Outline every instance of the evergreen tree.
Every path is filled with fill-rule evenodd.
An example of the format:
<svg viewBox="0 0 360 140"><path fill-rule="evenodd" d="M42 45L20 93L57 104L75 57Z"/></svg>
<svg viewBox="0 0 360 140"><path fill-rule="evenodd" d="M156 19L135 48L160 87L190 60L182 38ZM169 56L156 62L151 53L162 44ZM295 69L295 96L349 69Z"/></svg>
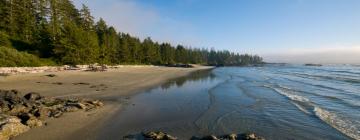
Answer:
<svg viewBox="0 0 360 140"><path fill-rule="evenodd" d="M179 44L175 47L168 43L160 43L154 42L151 38L147 38L142 41L138 38L132 36L128 34L117 32L114 27L109 27L102 18L94 26L94 18L91 14L90 9L84 4L80 10L76 9L71 0L0 0L0 40L0 46L5 46L9 48L0 50L13 53L15 55L1 55L10 57L19 56L23 56L24 59L19 59L22 61L27 58L36 61L36 63L23 63L16 61L9 61L5 63L6 59L3 59L1 66L7 65L12 66L23 66L27 64L38 65L40 60L35 57L44 58L55 61L59 64L88 64L92 63L113 64L164 64L166 65L179 63L186 64L191 63L213 65L248 65L262 63L262 57L255 55L233 53L225 50L221 51L185 47ZM15 51L27 51L25 53Z"/></svg>
<svg viewBox="0 0 360 140"><path fill-rule="evenodd" d="M90 10L86 5L82 4L82 9L80 10L81 16L81 24L83 28L87 31L92 31L94 27L93 28L94 24L94 17L91 15Z"/></svg>

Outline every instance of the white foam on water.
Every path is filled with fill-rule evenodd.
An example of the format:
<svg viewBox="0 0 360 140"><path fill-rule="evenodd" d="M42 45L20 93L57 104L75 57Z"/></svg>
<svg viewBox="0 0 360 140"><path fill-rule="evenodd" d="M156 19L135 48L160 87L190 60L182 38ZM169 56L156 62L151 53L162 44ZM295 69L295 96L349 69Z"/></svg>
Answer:
<svg viewBox="0 0 360 140"><path fill-rule="evenodd" d="M292 102L298 109L305 113L309 115L312 113L310 112L304 107L294 102Z"/></svg>
<svg viewBox="0 0 360 140"><path fill-rule="evenodd" d="M344 134L356 140L360 140L360 121L354 121L341 117L336 114L323 109L313 104L309 99L295 94L291 94L290 88L280 86L280 88L275 88L269 85L263 85L266 87L273 89L280 94L285 96L289 98L290 100L295 101L306 103L314 107L314 111L315 115L323 121ZM299 104L295 103L297 102L292 102L298 109L307 114L312 114L308 110Z"/></svg>
<svg viewBox="0 0 360 140"><path fill-rule="evenodd" d="M346 135L357 140L360 140L360 122L359 122L348 120L339 116L334 113L330 112L319 107L315 106L314 109L315 115L328 124L341 132Z"/></svg>
<svg viewBox="0 0 360 140"><path fill-rule="evenodd" d="M309 99L302 96L297 95L293 94L291 94L287 92L284 90L276 88L273 88L275 91L287 97L292 100L296 101L305 102L310 102L310 101Z"/></svg>
<svg viewBox="0 0 360 140"><path fill-rule="evenodd" d="M263 85L266 87L273 89L280 94L285 96L291 100L294 101L300 102L307 103L311 105L311 104L310 100L304 97L298 95L292 94L289 93L285 91L286 90L292 90L291 89L291 88L280 86L282 88L282 89L277 89L279 88L274 88L268 85ZM303 106L295 102L290 102L293 104L301 111L307 114L311 114L311 112L310 112ZM281 90L284 89L286 89L284 90Z"/></svg>

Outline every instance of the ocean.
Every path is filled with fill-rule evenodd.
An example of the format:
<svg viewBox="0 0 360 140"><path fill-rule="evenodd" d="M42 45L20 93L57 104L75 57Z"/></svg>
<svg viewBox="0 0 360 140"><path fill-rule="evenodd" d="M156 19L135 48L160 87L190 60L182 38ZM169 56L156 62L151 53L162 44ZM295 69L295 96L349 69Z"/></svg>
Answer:
<svg viewBox="0 0 360 140"><path fill-rule="evenodd" d="M285 64L286 65L277 65L273 64L260 67L222 67L211 70L198 71L188 76L171 80L167 83L136 95L130 99L125 107L114 116L113 122L106 124L106 128L100 133L99 138L111 139L120 138L126 135L147 131L163 131L182 139L189 139L194 136L219 135L234 133L245 133L252 132L271 140L294 139L299 140L360 139L360 67L349 65L306 66Z"/></svg>

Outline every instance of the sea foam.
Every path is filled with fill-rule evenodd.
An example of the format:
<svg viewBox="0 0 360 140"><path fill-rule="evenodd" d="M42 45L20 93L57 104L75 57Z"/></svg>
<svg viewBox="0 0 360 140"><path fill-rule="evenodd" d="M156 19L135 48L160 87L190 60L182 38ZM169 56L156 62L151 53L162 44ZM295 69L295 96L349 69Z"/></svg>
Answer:
<svg viewBox="0 0 360 140"><path fill-rule="evenodd" d="M314 109L315 115L325 122L327 123L341 132L352 138L357 139L355 140L360 140L360 122L352 121L349 120L339 116L336 114L323 109L319 107L315 106Z"/></svg>

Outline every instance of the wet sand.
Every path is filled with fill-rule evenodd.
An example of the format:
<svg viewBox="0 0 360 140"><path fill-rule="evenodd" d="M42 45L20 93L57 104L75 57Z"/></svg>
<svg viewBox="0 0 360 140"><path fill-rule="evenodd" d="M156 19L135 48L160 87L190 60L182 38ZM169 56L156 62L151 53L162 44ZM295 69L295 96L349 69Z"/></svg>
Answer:
<svg viewBox="0 0 360 140"><path fill-rule="evenodd" d="M78 111L80 112L67 113L63 116L59 118L46 120L49 125L32 129L28 132L21 135L15 138L17 140L40 140L87 139L95 139L97 135L97 130L103 127L104 122L108 122L112 115L114 113L121 109L121 104L126 104L129 99L134 94L148 89L155 86L163 83L170 79L188 75L192 72L203 69L207 69L212 68L200 66L193 68L180 68L158 67L144 66L146 67L124 67L117 69L112 69L106 72L90 72L68 71L48 73L43 73L16 75L5 77L0 77L0 85L1 89L17 89L23 93L32 92L39 92L41 95L49 97L76 97L98 99L104 101L105 105L103 108L88 112ZM55 77L48 77L47 74L55 74Z"/></svg>

